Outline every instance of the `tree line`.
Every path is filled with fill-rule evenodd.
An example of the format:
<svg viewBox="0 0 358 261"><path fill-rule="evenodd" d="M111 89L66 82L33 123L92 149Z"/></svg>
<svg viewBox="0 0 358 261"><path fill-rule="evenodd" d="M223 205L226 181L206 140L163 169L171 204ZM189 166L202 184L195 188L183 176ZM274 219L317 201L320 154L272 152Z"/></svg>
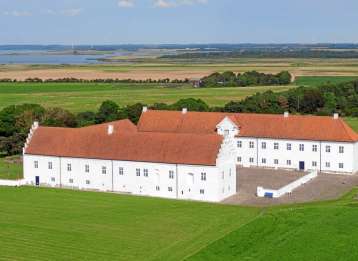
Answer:
<svg viewBox="0 0 358 261"><path fill-rule="evenodd" d="M217 72L210 75L201 79L201 87L234 87L257 86L280 85L285 85L291 83L292 77L290 73L286 71L281 72L276 74L270 74L260 73L256 71L251 71L240 74L241 73L236 74L231 71L225 71L227 72L219 73Z"/></svg>
<svg viewBox="0 0 358 261"><path fill-rule="evenodd" d="M149 106L150 109L157 110L180 110L185 107L190 111L198 111L233 112L267 113L280 114L287 111L295 114L331 115L336 112L344 116L349 116L358 117L358 81L336 84L328 84L318 87L313 88L302 87L294 88L284 92L276 93L268 91L250 96L243 100L229 102L222 107L211 107L202 100L190 98L180 100L172 104L160 103L156 103ZM130 119L133 123L137 123L142 112L142 108L146 104L138 103L121 107L113 101L108 100L103 102L96 112L89 111L81 112L76 114L61 108L45 108L37 104L30 104L14 105L3 108L0 112L0 153L7 155L20 154L29 130L34 121L39 121L41 125L45 126L68 127L80 127L123 119Z"/></svg>

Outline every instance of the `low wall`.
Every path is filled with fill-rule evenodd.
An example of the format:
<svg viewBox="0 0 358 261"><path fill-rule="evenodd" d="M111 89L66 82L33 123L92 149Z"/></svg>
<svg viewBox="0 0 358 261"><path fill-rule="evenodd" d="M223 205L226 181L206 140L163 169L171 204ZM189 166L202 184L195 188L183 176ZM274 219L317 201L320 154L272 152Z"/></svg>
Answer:
<svg viewBox="0 0 358 261"><path fill-rule="evenodd" d="M306 183L310 181L318 176L318 171L314 171L309 174L277 190L272 189L268 189L261 187L257 187L257 196L260 197L267 197L278 198L288 193L290 193L295 189Z"/></svg>
<svg viewBox="0 0 358 261"><path fill-rule="evenodd" d="M26 184L26 183L25 179L17 180L1 180L0 178L0 186L21 186Z"/></svg>

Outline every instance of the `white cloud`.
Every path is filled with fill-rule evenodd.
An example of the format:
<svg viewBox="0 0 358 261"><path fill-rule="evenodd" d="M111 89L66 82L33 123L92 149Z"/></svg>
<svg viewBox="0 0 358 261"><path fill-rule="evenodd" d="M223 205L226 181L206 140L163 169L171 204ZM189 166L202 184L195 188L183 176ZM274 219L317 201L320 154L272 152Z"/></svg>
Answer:
<svg viewBox="0 0 358 261"><path fill-rule="evenodd" d="M135 3L135 1L133 0L119 0L118 3L118 5L119 7L128 8L134 7Z"/></svg>
<svg viewBox="0 0 358 261"><path fill-rule="evenodd" d="M154 0L154 6L160 8L171 8L181 6L185 6L199 4L207 4L208 2L208 0Z"/></svg>
<svg viewBox="0 0 358 261"><path fill-rule="evenodd" d="M31 12L27 11L19 11L15 10L13 11L7 11L3 12L4 15L9 16L20 17L31 16L32 14Z"/></svg>
<svg viewBox="0 0 358 261"><path fill-rule="evenodd" d="M68 9L60 11L61 14L65 16L71 16L71 17L80 15L82 13L82 9L80 8L74 8L72 9Z"/></svg>

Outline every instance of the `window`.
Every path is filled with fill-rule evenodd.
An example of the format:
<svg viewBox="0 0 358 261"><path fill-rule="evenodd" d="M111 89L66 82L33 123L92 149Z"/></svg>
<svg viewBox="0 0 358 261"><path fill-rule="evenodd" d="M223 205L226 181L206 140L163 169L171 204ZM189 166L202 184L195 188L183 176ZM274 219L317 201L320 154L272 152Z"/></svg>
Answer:
<svg viewBox="0 0 358 261"><path fill-rule="evenodd" d="M200 189L200 194L204 195L203 194L205 193L204 189Z"/></svg>
<svg viewBox="0 0 358 261"><path fill-rule="evenodd" d="M325 166L327 167L325 168L330 168L330 162L326 162Z"/></svg>
<svg viewBox="0 0 358 261"><path fill-rule="evenodd" d="M160 187L158 186L156 186L156 191L160 191Z"/></svg>
<svg viewBox="0 0 358 261"><path fill-rule="evenodd" d="M172 192L173 190L173 188L172 187L168 187L168 192Z"/></svg>
<svg viewBox="0 0 358 261"><path fill-rule="evenodd" d="M237 146L238 148L242 148L242 141L237 141Z"/></svg>
<svg viewBox="0 0 358 261"><path fill-rule="evenodd" d="M291 166L292 163L291 160L287 160L286 163L288 166Z"/></svg>
<svg viewBox="0 0 358 261"><path fill-rule="evenodd" d="M73 179L69 179L69 183L72 184L74 182Z"/></svg>
<svg viewBox="0 0 358 261"><path fill-rule="evenodd" d="M339 153L343 154L344 152L344 146L339 146Z"/></svg>
<svg viewBox="0 0 358 261"><path fill-rule="evenodd" d="M206 181L206 174L207 173L203 172L201 174L201 179L202 181Z"/></svg>
<svg viewBox="0 0 358 261"><path fill-rule="evenodd" d="M89 185L90 184L90 180L86 180L86 184Z"/></svg>
<svg viewBox="0 0 358 261"><path fill-rule="evenodd" d="M242 157L237 157L237 161L240 162L242 162Z"/></svg>
<svg viewBox="0 0 358 261"><path fill-rule="evenodd" d="M87 163L85 166L85 172L88 173L89 173L89 165Z"/></svg>
<svg viewBox="0 0 358 261"><path fill-rule="evenodd" d="M274 150L278 150L279 148L279 143L274 143Z"/></svg>
<svg viewBox="0 0 358 261"><path fill-rule="evenodd" d="M124 175L124 172L123 167L119 167L119 175Z"/></svg>
<svg viewBox="0 0 358 261"><path fill-rule="evenodd" d="M249 143L249 148L254 148L254 143L255 142L251 141Z"/></svg>
<svg viewBox="0 0 358 261"><path fill-rule="evenodd" d="M224 135L227 136L231 133L230 132L229 130L224 130Z"/></svg>
<svg viewBox="0 0 358 261"><path fill-rule="evenodd" d="M170 170L169 173L169 179L174 179L174 171Z"/></svg>
<svg viewBox="0 0 358 261"><path fill-rule="evenodd" d="M144 169L143 172L144 177L148 177L148 169Z"/></svg>
<svg viewBox="0 0 358 261"><path fill-rule="evenodd" d="M317 149L318 151L317 145L312 145L312 150L313 152L317 152Z"/></svg>
<svg viewBox="0 0 358 261"><path fill-rule="evenodd" d="M37 170L38 166L38 161L34 161L34 168L36 168Z"/></svg>
<svg viewBox="0 0 358 261"><path fill-rule="evenodd" d="M261 149L266 149L267 145L266 142L262 142L261 147L263 148Z"/></svg>
<svg viewBox="0 0 358 261"><path fill-rule="evenodd" d="M274 164L277 165L279 164L279 160L278 159L274 159Z"/></svg>
<svg viewBox="0 0 358 261"><path fill-rule="evenodd" d="M51 182L55 182L55 178L53 176L51 179Z"/></svg>
<svg viewBox="0 0 358 261"><path fill-rule="evenodd" d="M136 169L136 176L138 176L139 178L140 174L140 169Z"/></svg>
<svg viewBox="0 0 358 261"><path fill-rule="evenodd" d="M262 158L262 164L266 164L266 158Z"/></svg>
<svg viewBox="0 0 358 261"><path fill-rule="evenodd" d="M70 171L68 172L72 171L72 165L68 163L67 166L67 171Z"/></svg>
<svg viewBox="0 0 358 261"><path fill-rule="evenodd" d="M52 163L53 162L48 162L48 169L52 169L53 168Z"/></svg>
<svg viewBox="0 0 358 261"><path fill-rule="evenodd" d="M343 163L339 163L339 169L343 169L344 168L344 164Z"/></svg>
<svg viewBox="0 0 358 261"><path fill-rule="evenodd" d="M291 143L287 143L286 146L288 151L291 151L292 147Z"/></svg>
<svg viewBox="0 0 358 261"><path fill-rule="evenodd" d="M329 153L331 152L331 146L326 146L326 152Z"/></svg>
<svg viewBox="0 0 358 261"><path fill-rule="evenodd" d="M106 174L107 172L107 168L104 166L102 166L102 174Z"/></svg>
<svg viewBox="0 0 358 261"><path fill-rule="evenodd" d="M249 158L249 162L252 163L254 163L254 158Z"/></svg>
<svg viewBox="0 0 358 261"><path fill-rule="evenodd" d="M312 161L312 167L317 167L317 162L316 161Z"/></svg>
<svg viewBox="0 0 358 261"><path fill-rule="evenodd" d="M299 151L304 151L304 144L299 144Z"/></svg>
<svg viewBox="0 0 358 261"><path fill-rule="evenodd" d="M224 179L224 174L225 174L223 170L222 175L222 179Z"/></svg>

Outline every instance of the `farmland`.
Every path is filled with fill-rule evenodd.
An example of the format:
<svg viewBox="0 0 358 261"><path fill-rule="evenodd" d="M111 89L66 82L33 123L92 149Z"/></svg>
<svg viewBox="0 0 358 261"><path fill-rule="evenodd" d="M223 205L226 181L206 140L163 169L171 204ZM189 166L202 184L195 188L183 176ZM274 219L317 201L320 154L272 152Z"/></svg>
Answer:
<svg viewBox="0 0 358 261"><path fill-rule="evenodd" d="M103 101L110 99L121 105L133 104L139 102L146 104L152 104L158 102L173 103L182 98L200 98L212 106L221 106L232 100L240 100L257 92L262 92L271 89L275 91L285 91L295 86L280 86L233 88L210 88L196 89L189 86L184 87L168 88L155 84L106 84L84 83L0 83L0 109L9 105L27 103L35 103L40 104L46 107L60 107L74 112L87 111L85 110L95 111Z"/></svg>
<svg viewBox="0 0 358 261"><path fill-rule="evenodd" d="M186 258L190 260L239 260L243 259L264 260L357 260L358 246L352 243L358 239L357 202L358 189L336 201L266 208L254 208L137 197L131 196L53 189L23 187L21 188L0 188L0 206L3 213L0 217L1 258L11 260L99 260L181 260Z"/></svg>
<svg viewBox="0 0 358 261"><path fill-rule="evenodd" d="M358 59L313 59L255 58L237 58L233 59L227 58L210 60L210 59L199 60L163 59L156 58L150 59L138 59L128 60L125 57L122 62L106 64L86 65L0 65L0 78L9 78L21 80L37 77L43 79L53 79L69 77L87 79L102 79L109 78L128 79L128 78L140 80L151 78L153 79L166 78L175 79L196 78L200 78L214 72L232 71L241 73L254 70L265 73L277 73L281 71L287 70L296 77L303 76L358 76Z"/></svg>

